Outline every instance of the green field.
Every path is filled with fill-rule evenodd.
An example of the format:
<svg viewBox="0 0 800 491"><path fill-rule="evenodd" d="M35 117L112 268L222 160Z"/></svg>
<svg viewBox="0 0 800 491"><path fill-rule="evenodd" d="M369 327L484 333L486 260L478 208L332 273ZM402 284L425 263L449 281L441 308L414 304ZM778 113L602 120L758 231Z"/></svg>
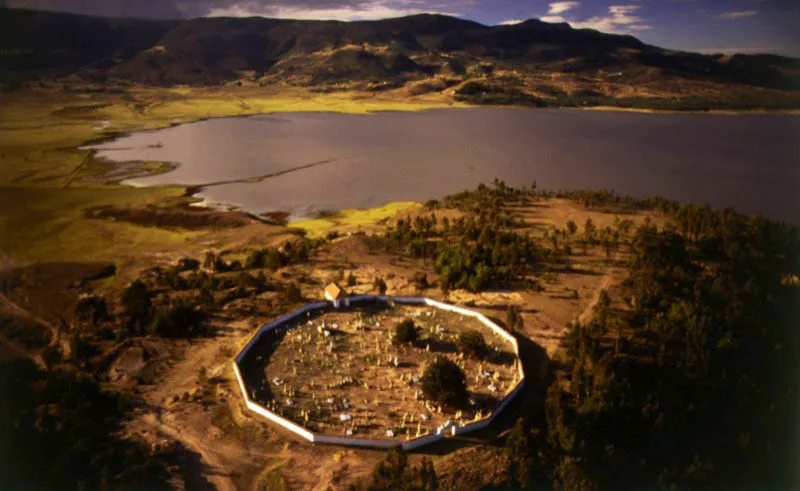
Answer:
<svg viewBox="0 0 800 491"><path fill-rule="evenodd" d="M412 202L391 202L382 206L368 209L348 209L314 218L290 223L289 228L301 228L305 230L310 238L324 237L328 233L334 231L340 234L359 231L368 226L376 224L401 212L420 207L420 203Z"/></svg>

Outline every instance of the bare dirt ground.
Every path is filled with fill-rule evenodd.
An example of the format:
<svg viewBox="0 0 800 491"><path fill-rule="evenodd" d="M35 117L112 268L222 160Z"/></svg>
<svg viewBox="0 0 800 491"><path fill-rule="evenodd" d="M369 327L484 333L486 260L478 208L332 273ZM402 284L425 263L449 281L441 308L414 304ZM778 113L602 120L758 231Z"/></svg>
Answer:
<svg viewBox="0 0 800 491"><path fill-rule="evenodd" d="M331 435L404 441L433 432L448 421L456 421L463 425L489 416L505 395L518 383L517 358L510 344L478 320L430 307L399 305L393 307L377 304L327 312L291 323L284 329L270 331L251 349L242 365L246 368L245 378L248 388L262 405L316 432ZM459 364L467 376L470 405L459 409L442 407L423 398L420 382L425 367L438 355L444 355ZM489 347L485 355L478 357L465 356L456 348L460 334L469 330L480 332ZM419 333L415 343L396 343L392 338L395 326L406 319L413 321Z"/></svg>
<svg viewBox="0 0 800 491"><path fill-rule="evenodd" d="M536 236L542 231L555 228L564 229L570 220L577 224L579 230L573 235L568 235L567 241L573 249L569 266L560 271L552 271L545 274L542 282L543 292L524 291L519 294L518 301L525 324L525 336L545 348L551 358L557 351L567 323L575 321L586 322L590 317L601 290L609 288L623 279L624 267L630 255L628 246L623 244L608 257L600 246L587 246L586 253L578 243L587 219L591 219L597 228L612 227L616 219L631 221L633 231L648 219L660 226L665 223L665 219L652 213L627 211L621 214L615 211L588 210L582 206L565 200L548 200L517 210L531 227L531 233Z"/></svg>
<svg viewBox="0 0 800 491"><path fill-rule="evenodd" d="M256 321L264 323L268 319L242 320L220 318L213 320L220 329L216 337L187 343L183 342L159 356L151 358L150 363L163 363L152 383L137 386L142 403L126 426L126 434L149 442L155 448L179 444L182 457L174 468L173 484L176 489L262 490L277 489L346 489L348 485L367 476L383 453L369 450L350 451L335 447L315 447L263 421L244 407L232 368L232 357L252 334Z"/></svg>
<svg viewBox="0 0 800 491"><path fill-rule="evenodd" d="M275 442L275 435L242 413L243 409L231 368L231 356L238 341L250 333L250 324L215 318L220 330L218 337L178 345L163 358L150 361L164 363L153 383L140 386L140 395L144 403L127 426L128 433L147 440L154 445L168 445L170 441L177 441L184 447L186 455L177 472L177 487L184 489L247 489L253 477L258 475L266 464L283 457L283 445Z"/></svg>

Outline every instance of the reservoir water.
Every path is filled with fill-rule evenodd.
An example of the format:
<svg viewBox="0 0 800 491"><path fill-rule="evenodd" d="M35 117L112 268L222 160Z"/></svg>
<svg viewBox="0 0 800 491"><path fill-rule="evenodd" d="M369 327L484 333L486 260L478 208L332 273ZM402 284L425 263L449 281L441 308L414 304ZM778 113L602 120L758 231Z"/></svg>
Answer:
<svg viewBox="0 0 800 491"><path fill-rule="evenodd" d="M115 161L170 161L179 165L173 172L132 181L135 185L177 184L194 185L253 178L278 173L258 182L237 182L206 187L198 194L212 204L234 206L256 213L287 210L295 218L309 217L320 211L378 206L390 201L425 200L492 181L497 177L516 187L535 181L544 189L611 189L636 196L662 195L675 200L708 204L718 207L732 206L741 211L800 224L800 116L780 115L659 114L551 109L472 108L433 110L413 113L387 112L365 115L330 113L293 113L214 119L153 131L136 133L95 146L99 157Z"/></svg>

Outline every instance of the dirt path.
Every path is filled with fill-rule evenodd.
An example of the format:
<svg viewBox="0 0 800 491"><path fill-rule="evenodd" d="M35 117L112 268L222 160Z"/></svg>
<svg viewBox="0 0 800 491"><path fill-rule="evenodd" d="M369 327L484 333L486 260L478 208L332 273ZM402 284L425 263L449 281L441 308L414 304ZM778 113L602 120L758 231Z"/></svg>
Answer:
<svg viewBox="0 0 800 491"><path fill-rule="evenodd" d="M594 314L593 310L599 301L601 292L606 289L611 285L613 278L613 270L610 269L605 273L592 298L588 305L583 311L578 318L579 322L583 325L590 321Z"/></svg>
<svg viewBox="0 0 800 491"><path fill-rule="evenodd" d="M622 269L614 265L608 267L590 302L577 319L583 325L590 321L594 314L593 310L599 301L602 290L607 290L612 285L615 275ZM613 264L620 260L621 256L619 251L615 253L613 260Z"/></svg>
<svg viewBox="0 0 800 491"><path fill-rule="evenodd" d="M205 368L210 376L221 373L225 362L218 357L220 347L228 340L224 337L200 341L197 345L190 346L186 349L184 358L164 370L163 377L155 384L143 393L143 397L150 406L156 408L156 412L150 412L143 415L138 421L156 431L182 444L189 450L198 454L202 460L202 465L192 471L201 473L217 489L223 491L234 491L236 487L230 473L231 469L238 469L237 461L247 456L211 436L206 418L188 402L173 409L164 409L171 397L197 388L198 372L201 367Z"/></svg>
<svg viewBox="0 0 800 491"><path fill-rule="evenodd" d="M231 491L247 484L243 478L271 462L275 456L274 450L258 442L245 443L237 436L221 429L215 422L215 413L220 412L225 413L227 404L236 404L234 389L238 390L230 369L231 355L238 341L249 329L228 324L213 338L196 340L169 354L169 361L152 385L140 386L145 409L126 427L130 432L156 441L164 439L178 442L193 456L183 464L181 473L186 490L215 488L224 491ZM202 403L182 400L175 401L173 397L205 389L219 395L209 396L215 401L209 408ZM220 383L200 382L200 368L205 370L205 379L220 378Z"/></svg>
<svg viewBox="0 0 800 491"><path fill-rule="evenodd" d="M177 427L167 423L155 414L147 413L139 421L152 427L156 432L161 433L181 443L188 449L200 455L206 468L198 471L203 473L208 481L219 491L235 491L236 487L228 472L231 467L211 446L208 440L185 427Z"/></svg>

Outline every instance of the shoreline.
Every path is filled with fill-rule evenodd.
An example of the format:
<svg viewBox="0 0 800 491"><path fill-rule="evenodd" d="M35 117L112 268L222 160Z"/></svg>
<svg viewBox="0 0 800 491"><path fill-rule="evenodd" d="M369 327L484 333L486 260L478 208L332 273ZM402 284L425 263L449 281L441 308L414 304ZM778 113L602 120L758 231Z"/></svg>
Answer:
<svg viewBox="0 0 800 491"><path fill-rule="evenodd" d="M766 109L738 110L713 109L707 110L652 109L642 108L629 108L613 106L594 106L592 107L560 107L556 109L578 109L592 111L627 112L649 114L674 114L678 115L683 114L699 115L703 114L710 115L756 115L779 116L800 116L800 109L790 109L770 110Z"/></svg>
<svg viewBox="0 0 800 491"><path fill-rule="evenodd" d="M139 128L109 129L114 119L105 119L101 122L106 125L92 137L72 148L91 152L96 157L97 146L112 142L135 133L150 133L178 126L198 123L214 119L229 118L240 118L286 114L325 113L376 115L380 113L403 112L419 112L448 109L478 109L483 108L572 110L650 114L693 115L732 115L800 116L800 109L780 109L776 110L764 109L740 110L712 109L711 110L636 108L613 106L563 106L533 107L521 105L507 105L473 104L456 101L415 99L401 100L382 100L360 99L358 94L351 94L345 97L330 98L316 96L311 100L292 94L288 100L292 104L317 106L296 109L284 107L261 110L249 108L237 114L227 114L223 111L217 114L209 114L195 117L183 115L178 122L174 118L166 124L150 126L146 124ZM121 185L147 186L132 184L126 179ZM202 189L203 185L192 185L185 187ZM131 162L117 162L107 159L103 159L110 163L119 164ZM362 103L368 107L359 108Z"/></svg>
<svg viewBox="0 0 800 491"><path fill-rule="evenodd" d="M400 108L394 107L385 109L379 108L354 111L340 108L332 109L326 106L311 110L305 108L300 110L284 109L250 112L242 114L228 114L210 115L194 118L190 117L179 122L173 121L166 125L138 129L112 130L105 134L97 135L74 147L75 150L90 151L94 157L99 150L97 146L112 142L135 133L151 133L178 126L198 123L215 119L240 118L286 114L320 114L324 113L377 115L381 113L404 112L420 112L453 109L477 109L488 108L544 110L571 110L649 114L690 115L729 115L800 116L800 109L770 110L763 109L747 110L679 110L636 108L629 108L613 106L593 106L589 107L557 106L539 108L519 105L482 105L459 103L449 104L418 102L412 100L403 103L413 107ZM226 182L186 185L174 184L174 186L186 188L188 196L194 194L206 187L225 183ZM134 183L129 179L118 182L121 186L146 187L153 186ZM114 161L104 157L105 162L117 165L142 161ZM274 176L270 175L241 179L233 182L255 179L260 180ZM138 179L152 177L148 175L134 178ZM358 102L356 99L349 102Z"/></svg>
<svg viewBox="0 0 800 491"><path fill-rule="evenodd" d="M213 119L296 114L322 114L327 113L377 115L381 113L402 113L432 111L443 109L478 109L482 108L523 109L565 109L606 112L611 111L656 114L694 114L699 113L717 115L800 115L800 111L781 112L755 111L673 111L603 106L591 107L565 107L535 108L519 106L460 105L456 106L445 106L437 103L427 104L416 104L410 101L404 108L383 109L369 106L365 111L353 111L351 107L335 108L320 104L320 110L310 110L307 106L297 110L275 110L229 115L223 114L193 118L189 117L180 122L172 122L160 128L147 128L142 130L116 131L106 137L94 138L92 146L115 140L140 131L153 132L170 127L186 124L192 124ZM217 211L244 210L241 206L229 202L219 203L209 199L202 195L207 188L221 185L255 183L274 177L328 163L330 160L301 165L290 169L244 178L192 184L184 184L175 182L165 183L143 184L140 179L170 172L154 172L150 175L119 181L119 185L141 188L168 187L182 190L184 197L196 199L195 207L212 209ZM389 202L365 208L344 208L340 210L333 210L334 217L318 217L303 215L296 218L288 214L287 226L300 229L304 223L313 228L331 228L349 221L350 216L358 213L365 214L384 208L395 203L411 203L404 200L395 202ZM125 161L104 160L117 166L127 164ZM277 208L264 213L286 213L284 209ZM82 149L98 153L98 148L88 148L84 144Z"/></svg>

